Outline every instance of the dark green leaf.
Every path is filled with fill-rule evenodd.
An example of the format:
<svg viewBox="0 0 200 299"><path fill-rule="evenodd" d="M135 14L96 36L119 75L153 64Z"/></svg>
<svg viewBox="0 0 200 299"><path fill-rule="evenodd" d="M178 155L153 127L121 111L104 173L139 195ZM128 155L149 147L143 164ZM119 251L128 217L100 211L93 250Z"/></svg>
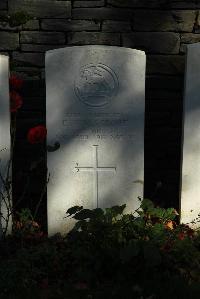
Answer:
<svg viewBox="0 0 200 299"><path fill-rule="evenodd" d="M99 218L103 217L104 213L102 209L101 208L97 208L91 211L92 213L91 214L91 218Z"/></svg>
<svg viewBox="0 0 200 299"><path fill-rule="evenodd" d="M152 201L148 199L143 199L142 203L141 204L141 208L145 211L147 211L155 207L154 206L154 205Z"/></svg>
<svg viewBox="0 0 200 299"><path fill-rule="evenodd" d="M74 206L70 208L69 208L66 213L66 214L70 214L66 217L68 217L78 212L83 209L83 206Z"/></svg>
<svg viewBox="0 0 200 299"><path fill-rule="evenodd" d="M74 215L73 218L77 220L83 220L89 218L93 217L92 216L92 211L89 209L82 209L82 210Z"/></svg>

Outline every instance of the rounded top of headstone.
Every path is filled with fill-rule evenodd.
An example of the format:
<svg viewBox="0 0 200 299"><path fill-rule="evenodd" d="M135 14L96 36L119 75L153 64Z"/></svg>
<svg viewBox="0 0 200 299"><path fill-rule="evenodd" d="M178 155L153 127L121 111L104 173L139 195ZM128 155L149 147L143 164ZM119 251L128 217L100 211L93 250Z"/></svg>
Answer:
<svg viewBox="0 0 200 299"><path fill-rule="evenodd" d="M64 47L57 49L50 50L46 51L46 55L55 53L60 52L69 51L73 49L74 50L78 49L82 50L84 49L88 50L89 49L98 50L98 49L102 51L103 50L115 50L120 51L124 53L125 52L132 54L145 56L146 55L144 51L136 49L129 48L116 46L98 45L83 45L81 46L70 46Z"/></svg>

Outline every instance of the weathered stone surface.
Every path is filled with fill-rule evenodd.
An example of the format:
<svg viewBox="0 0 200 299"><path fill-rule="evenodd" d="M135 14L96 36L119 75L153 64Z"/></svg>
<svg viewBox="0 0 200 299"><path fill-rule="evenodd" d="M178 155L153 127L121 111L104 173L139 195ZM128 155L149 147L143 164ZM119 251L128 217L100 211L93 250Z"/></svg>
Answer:
<svg viewBox="0 0 200 299"><path fill-rule="evenodd" d="M44 54L42 53L27 53L13 52L13 60L21 65L25 65L27 64L37 66L44 66L45 61L44 60Z"/></svg>
<svg viewBox="0 0 200 299"><path fill-rule="evenodd" d="M103 20L102 27L102 31L107 32L130 32L131 30L131 26L130 22L122 22L109 20L105 20L104 22Z"/></svg>
<svg viewBox="0 0 200 299"><path fill-rule="evenodd" d="M89 1L85 1L81 0L83 1L74 1L73 6L75 8L94 7L100 7L104 6L105 2L104 0Z"/></svg>
<svg viewBox="0 0 200 299"><path fill-rule="evenodd" d="M119 46L120 44L120 34L116 33L112 34L114 33L92 32L76 32L78 33L73 33L69 34L68 40L68 44L71 45L84 45L91 44L108 45Z"/></svg>
<svg viewBox="0 0 200 299"><path fill-rule="evenodd" d="M12 165L8 168L10 157L11 140L10 133L10 116L9 93L9 57L0 54L0 108L1 106L0 113L0 173L4 180L10 180ZM7 218L10 211L11 210L7 210L8 202L8 194L2 180L1 178L0 183L0 211L3 215L0 215L0 240L2 237L2 235L5 230L6 224L5 218L8 222L9 226L7 232L11 233L11 217ZM12 197L11 191L9 191L10 196ZM9 204L13 204L10 201ZM8 177L6 176L8 172Z"/></svg>
<svg viewBox="0 0 200 299"><path fill-rule="evenodd" d="M122 34L122 42L123 46L128 47L140 49L145 51L148 53L171 54L175 54L179 53L180 45L180 39L179 34L175 33L163 32L162 33L158 32L138 32L136 33L132 33Z"/></svg>
<svg viewBox="0 0 200 299"><path fill-rule="evenodd" d="M34 44L32 43L39 44L64 44L65 42L65 34L60 32L40 32L26 31L22 31L20 34L20 42L23 43L29 43Z"/></svg>
<svg viewBox="0 0 200 299"><path fill-rule="evenodd" d="M20 10L23 10L35 17L42 18L50 17L53 18L70 18L71 16L71 1L65 1L45 0L8 0L8 9L9 13L14 13Z"/></svg>
<svg viewBox="0 0 200 299"><path fill-rule="evenodd" d="M150 74L183 74L184 72L185 61L184 56L176 55L148 55L147 58L147 73Z"/></svg>
<svg viewBox="0 0 200 299"><path fill-rule="evenodd" d="M190 11L170 11L146 10L142 10L140 11L135 11L134 16L134 27L133 25L134 30L139 31L177 31L179 32L183 31L188 32L192 32L194 25L195 21L196 13L194 10Z"/></svg>
<svg viewBox="0 0 200 299"><path fill-rule="evenodd" d="M195 43L200 42L200 34L186 33L182 34L181 35L181 43Z"/></svg>
<svg viewBox="0 0 200 299"><path fill-rule="evenodd" d="M200 122L199 97L200 75L200 43L196 44L188 45L187 54L187 59L185 79L184 108L184 129L183 144L182 167L182 179L181 202L181 222L185 223L189 223L199 216L200 208L200 203L199 199L200 189L200 155L199 148L200 150L199 136ZM193 225L199 227L200 225L197 221L197 223Z"/></svg>
<svg viewBox="0 0 200 299"><path fill-rule="evenodd" d="M38 44L40 45L34 44L21 44L21 50L25 52L43 52L54 49L62 47L59 45L44 45Z"/></svg>
<svg viewBox="0 0 200 299"><path fill-rule="evenodd" d="M22 25L23 30L39 30L39 21L37 20L29 20L28 22Z"/></svg>
<svg viewBox="0 0 200 299"><path fill-rule="evenodd" d="M122 20L126 21L132 19L133 13L134 12L130 9L114 8L106 7L102 7L104 8L76 8L72 10L72 15L73 19L86 19L105 20L110 20L108 19L115 20Z"/></svg>
<svg viewBox="0 0 200 299"><path fill-rule="evenodd" d="M139 205L138 196L143 195L144 131L145 54L140 51L118 47L94 46L85 47L69 47L47 52L46 59L46 79L47 143L51 147L57 142L61 145L57 151L48 151L48 169L50 173L50 180L48 186L48 234L52 235L58 232L65 234L72 228L75 221L63 218L67 209L75 205L80 205L86 208L105 208L126 203L126 212L133 212Z"/></svg>
<svg viewBox="0 0 200 299"><path fill-rule="evenodd" d="M19 35L18 33L4 32L0 32L0 50L15 50L19 48Z"/></svg>
<svg viewBox="0 0 200 299"><path fill-rule="evenodd" d="M100 22L96 22L92 20L75 20L55 19L43 19L41 23L41 27L43 30L60 31L96 31L100 30Z"/></svg>

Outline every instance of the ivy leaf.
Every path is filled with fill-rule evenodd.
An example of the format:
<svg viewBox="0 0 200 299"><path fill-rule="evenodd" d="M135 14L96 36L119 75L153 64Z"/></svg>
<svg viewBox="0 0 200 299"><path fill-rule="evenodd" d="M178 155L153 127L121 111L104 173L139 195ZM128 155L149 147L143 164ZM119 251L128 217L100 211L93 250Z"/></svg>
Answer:
<svg viewBox="0 0 200 299"><path fill-rule="evenodd" d="M103 217L104 213L102 209L101 208L97 208L91 211L92 213L91 212L91 217L89 218L99 218Z"/></svg>
<svg viewBox="0 0 200 299"><path fill-rule="evenodd" d="M85 222L85 220L81 220L81 221L76 222L72 230L71 231L71 232L78 231L80 230L78 229L80 229L84 226Z"/></svg>
<svg viewBox="0 0 200 299"><path fill-rule="evenodd" d="M71 218L73 218L77 220L83 220L89 218L93 217L92 216L92 211L89 209L81 209L83 210L79 210L81 211L77 213Z"/></svg>
<svg viewBox="0 0 200 299"><path fill-rule="evenodd" d="M154 205L152 201L148 199L143 199L142 204L141 202L141 207L143 210L144 211L148 211L154 208Z"/></svg>
<svg viewBox="0 0 200 299"><path fill-rule="evenodd" d="M70 214L66 217L68 217L78 212L83 209L83 206L74 206L70 208L69 208L66 213L66 214Z"/></svg>
<svg viewBox="0 0 200 299"><path fill-rule="evenodd" d="M124 209L125 209L126 205L125 203L124 205L118 206L119 205L113 206L110 208L106 208L106 214L111 214L113 218L114 217L115 217L122 214Z"/></svg>

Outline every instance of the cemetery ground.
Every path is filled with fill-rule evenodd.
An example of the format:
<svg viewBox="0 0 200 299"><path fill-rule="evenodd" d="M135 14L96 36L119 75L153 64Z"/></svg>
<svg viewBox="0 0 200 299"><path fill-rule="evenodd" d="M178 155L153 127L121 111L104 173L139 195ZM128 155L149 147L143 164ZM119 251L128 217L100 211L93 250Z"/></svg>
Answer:
<svg viewBox="0 0 200 299"><path fill-rule="evenodd" d="M117 206L103 210L99 208L91 210L76 206L69 209L66 213L66 217L72 217L77 220L76 225L67 235L56 234L49 238L41 230L41 226L33 219L29 209L22 209L13 225L13 232L0 242L0 297L21 299L26 298L62 298L73 299L86 298L90 299L105 298L146 298L167 298L199 298L200 290L200 231L191 229L187 224L178 224L177 213L173 208L165 209L157 207L149 200L140 200L140 207L133 214L123 214L125 205Z"/></svg>

